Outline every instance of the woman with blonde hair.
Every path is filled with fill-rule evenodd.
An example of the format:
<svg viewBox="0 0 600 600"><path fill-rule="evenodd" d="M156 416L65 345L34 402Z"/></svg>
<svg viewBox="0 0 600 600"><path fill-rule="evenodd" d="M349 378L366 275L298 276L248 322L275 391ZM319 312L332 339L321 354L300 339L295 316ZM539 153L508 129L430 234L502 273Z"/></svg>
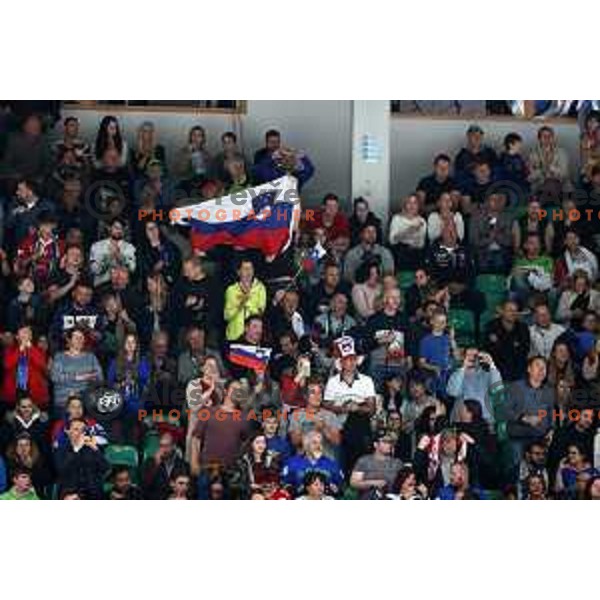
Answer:
<svg viewBox="0 0 600 600"><path fill-rule="evenodd" d="M420 213L420 204L416 195L412 195L404 199L402 211L394 215L390 223L389 240L394 257L397 270L414 270L423 264L427 230L427 224L424 218Z"/></svg>
<svg viewBox="0 0 600 600"><path fill-rule="evenodd" d="M166 156L164 147L156 142L156 130L154 124L149 121L144 121L137 130L136 147L131 149L129 161L132 173L135 178L143 176L150 161L159 161L164 169Z"/></svg>
<svg viewBox="0 0 600 600"><path fill-rule="evenodd" d="M456 211L452 197L449 193L444 192L440 196L437 202L437 208L429 214L427 221L427 231L429 242L432 243L440 238L442 229L447 224L454 224L457 234L459 240L463 240L465 232L464 220L460 212Z"/></svg>

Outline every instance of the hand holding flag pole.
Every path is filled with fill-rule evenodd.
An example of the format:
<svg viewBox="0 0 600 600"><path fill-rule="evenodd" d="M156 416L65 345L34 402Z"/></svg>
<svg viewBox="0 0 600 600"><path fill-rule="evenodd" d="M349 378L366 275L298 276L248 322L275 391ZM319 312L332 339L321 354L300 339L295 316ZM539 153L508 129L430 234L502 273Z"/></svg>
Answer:
<svg viewBox="0 0 600 600"><path fill-rule="evenodd" d="M304 271L308 272L313 271L320 261L327 253L327 252L320 242L319 240L313 247L305 251L304 252L301 257L299 266L291 280L286 287L278 292L275 297L273 304L276 306L280 303L286 293L295 287L298 278Z"/></svg>

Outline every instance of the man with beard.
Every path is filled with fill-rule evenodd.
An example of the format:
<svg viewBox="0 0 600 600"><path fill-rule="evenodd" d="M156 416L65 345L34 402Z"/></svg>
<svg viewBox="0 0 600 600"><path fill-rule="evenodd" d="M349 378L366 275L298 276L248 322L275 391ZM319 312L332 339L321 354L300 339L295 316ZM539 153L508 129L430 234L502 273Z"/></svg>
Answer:
<svg viewBox="0 0 600 600"><path fill-rule="evenodd" d="M27 179L21 179L18 183L16 189L15 197L8 207L5 219L5 230L7 234L10 234L9 239L5 241L6 246L11 245L17 246L30 234L32 229L35 229L41 215L45 213L51 213L53 209L52 205L45 199L40 198L39 187L34 181Z"/></svg>
<svg viewBox="0 0 600 600"><path fill-rule="evenodd" d="M118 266L125 266L132 275L136 267L136 247L124 240L125 223L122 219L116 218L111 221L109 232L109 237L98 241L92 245L90 253L90 268L91 272L94 276L94 288L110 281L110 273L112 269Z"/></svg>

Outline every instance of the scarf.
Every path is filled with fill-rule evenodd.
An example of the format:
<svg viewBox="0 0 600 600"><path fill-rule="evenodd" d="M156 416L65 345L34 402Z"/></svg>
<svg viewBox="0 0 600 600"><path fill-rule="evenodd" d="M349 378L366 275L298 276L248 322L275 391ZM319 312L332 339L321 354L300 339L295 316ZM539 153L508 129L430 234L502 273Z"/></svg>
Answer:
<svg viewBox="0 0 600 600"><path fill-rule="evenodd" d="M26 391L28 388L28 380L29 376L28 361L28 355L25 353L20 353L17 365L16 378L17 389L19 390Z"/></svg>
<svg viewBox="0 0 600 600"><path fill-rule="evenodd" d="M589 276L591 280L595 279L595 273L593 273L592 261L590 260L589 251L583 247L578 247L575 252L575 254L573 254L567 250L564 253L565 261L569 275L571 275L578 269L585 271Z"/></svg>
<svg viewBox="0 0 600 600"><path fill-rule="evenodd" d="M442 457L440 456L441 448L441 441L442 433L430 437L428 446L426 450L429 458L428 465L428 480L433 481L442 462ZM459 436L458 443L458 449L455 457L452 457L452 461L464 462L467 455L467 444L463 438Z"/></svg>

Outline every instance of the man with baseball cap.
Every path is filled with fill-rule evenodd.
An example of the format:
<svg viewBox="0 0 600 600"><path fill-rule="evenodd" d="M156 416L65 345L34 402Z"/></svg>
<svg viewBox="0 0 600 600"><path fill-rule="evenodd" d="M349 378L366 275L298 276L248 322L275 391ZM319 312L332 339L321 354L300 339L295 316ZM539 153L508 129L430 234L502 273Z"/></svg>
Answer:
<svg viewBox="0 0 600 600"><path fill-rule="evenodd" d="M457 180L463 180L467 179L471 176L474 165L478 162L484 162L488 164L493 168L497 161L497 156L495 151L490 147L483 144L484 133L481 127L476 124L471 124L466 132L467 142L466 146L460 150L455 159L455 172Z"/></svg>
<svg viewBox="0 0 600 600"><path fill-rule="evenodd" d="M380 430L375 434L374 450L372 454L363 455L356 463L352 472L350 480L351 486L357 490L361 499L366 499L379 494L384 494L386 490L390 490L402 465L402 461L392 456L395 440L394 435L386 430Z"/></svg>

